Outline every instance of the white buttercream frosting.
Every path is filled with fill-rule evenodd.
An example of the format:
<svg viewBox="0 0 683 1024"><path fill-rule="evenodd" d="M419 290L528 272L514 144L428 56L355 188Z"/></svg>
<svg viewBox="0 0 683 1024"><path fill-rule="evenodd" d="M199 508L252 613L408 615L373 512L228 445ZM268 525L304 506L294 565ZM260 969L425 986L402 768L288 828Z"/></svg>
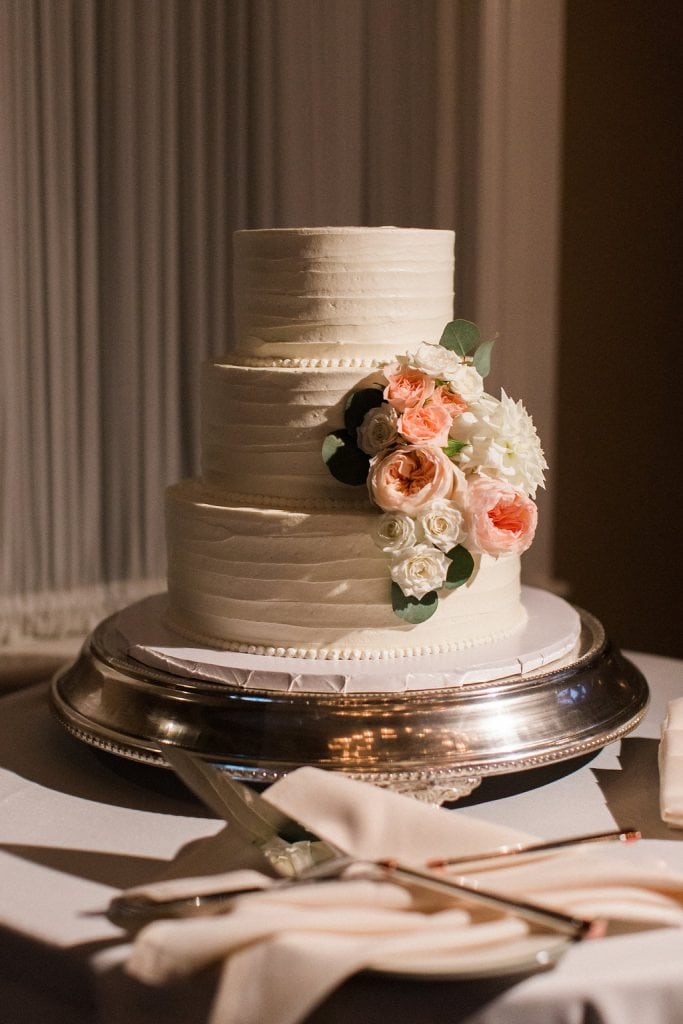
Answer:
<svg viewBox="0 0 683 1024"><path fill-rule="evenodd" d="M167 537L169 556L169 625L187 638L229 649L294 657L383 658L454 650L499 638L522 626L527 617L520 602L520 558L479 556L476 571L468 584L441 597L435 615L420 626L412 626L393 615L386 558L372 540L377 511L288 511L281 508L254 508L221 504L222 499L197 481L183 481L167 491Z"/></svg>
<svg viewBox="0 0 683 1024"><path fill-rule="evenodd" d="M362 503L369 506L366 487L343 486L328 472L321 455L323 440L330 431L343 424L345 402L350 390L382 381L381 374L343 368L249 368L214 362L203 367L201 413L201 468L204 481L213 486L222 486L232 493L270 497L272 503L295 500L314 501L324 498L341 505Z"/></svg>
<svg viewBox="0 0 683 1024"><path fill-rule="evenodd" d="M454 232L380 227L376 228L314 228L238 231L234 237L235 351L245 358L253 358L384 361L424 340L437 341L445 324L453 317Z"/></svg>

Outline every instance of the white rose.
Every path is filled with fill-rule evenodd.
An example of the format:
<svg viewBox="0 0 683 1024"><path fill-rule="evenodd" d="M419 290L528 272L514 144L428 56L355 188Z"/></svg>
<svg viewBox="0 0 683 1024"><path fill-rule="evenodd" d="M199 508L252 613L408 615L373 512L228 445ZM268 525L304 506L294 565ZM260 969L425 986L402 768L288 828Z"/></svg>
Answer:
<svg viewBox="0 0 683 1024"><path fill-rule="evenodd" d="M446 500L440 500L431 504L418 513L417 520L424 534L425 538L442 551L447 552L457 544L462 536L464 518L462 513L453 503Z"/></svg>
<svg viewBox="0 0 683 1024"><path fill-rule="evenodd" d="M377 522L373 536L374 543L387 553L398 553L415 544L416 538L416 525L414 520L406 514L401 512L389 512L383 514Z"/></svg>
<svg viewBox="0 0 683 1024"><path fill-rule="evenodd" d="M395 556L391 565L391 578L401 589L405 596L420 599L428 593L441 587L445 580L451 561L444 553L428 544L418 544Z"/></svg>
<svg viewBox="0 0 683 1024"><path fill-rule="evenodd" d="M433 377L450 380L462 365L460 357L454 352L439 344L434 344L423 342L411 359L413 365Z"/></svg>
<svg viewBox="0 0 683 1024"><path fill-rule="evenodd" d="M371 409L366 414L360 426L357 430L357 442L362 451L369 455L374 455L386 448L397 438L397 423L398 417L394 407L384 403Z"/></svg>
<svg viewBox="0 0 683 1024"><path fill-rule="evenodd" d="M458 364L453 373L449 374L448 379L453 389L468 403L475 401L483 395L483 379L473 365L458 361Z"/></svg>

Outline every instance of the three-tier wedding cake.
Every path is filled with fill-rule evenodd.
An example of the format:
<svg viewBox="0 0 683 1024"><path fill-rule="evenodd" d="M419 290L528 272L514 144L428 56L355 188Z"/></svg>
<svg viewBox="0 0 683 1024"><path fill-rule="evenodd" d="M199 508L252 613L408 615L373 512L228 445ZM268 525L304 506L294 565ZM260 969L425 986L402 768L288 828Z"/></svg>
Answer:
<svg viewBox="0 0 683 1024"><path fill-rule="evenodd" d="M483 390L491 343L481 339L474 324L453 318L454 235L450 231L390 228L251 229L234 235L235 337L229 355L204 367L201 400L201 478L178 482L167 491L168 596L167 625L193 642L234 651L299 658L379 659L441 653L497 640L523 628L527 614L520 596L520 555L532 541L536 521L535 490L542 482L545 461L531 420L522 406L503 393L497 400Z"/></svg>

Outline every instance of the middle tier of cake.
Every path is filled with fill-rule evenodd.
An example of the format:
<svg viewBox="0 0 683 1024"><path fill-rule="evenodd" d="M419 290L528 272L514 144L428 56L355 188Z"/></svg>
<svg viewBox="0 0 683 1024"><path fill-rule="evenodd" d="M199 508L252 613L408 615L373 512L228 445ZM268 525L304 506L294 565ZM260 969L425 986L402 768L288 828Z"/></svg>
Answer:
<svg viewBox="0 0 683 1024"><path fill-rule="evenodd" d="M322 447L326 434L343 425L345 404L351 392L363 388L387 385L380 370L339 367L312 368L271 366L257 368L216 361L203 365L202 372L201 414L201 475L204 482L221 493L259 504L274 497L277 504L315 507L320 503L348 506L363 503L367 510L370 504L366 488L341 485L330 473L323 462Z"/></svg>
<svg viewBox="0 0 683 1024"><path fill-rule="evenodd" d="M441 596L433 617L415 627L396 616L392 609L391 586L386 557L371 539L378 514L371 508L278 508L272 498L262 505L226 497L199 480L185 480L169 488L166 497L168 558L169 626L189 639L225 649L292 657L354 658L388 658L445 652L500 639L522 627L527 616L520 599L520 558L475 555L475 569L468 583Z"/></svg>

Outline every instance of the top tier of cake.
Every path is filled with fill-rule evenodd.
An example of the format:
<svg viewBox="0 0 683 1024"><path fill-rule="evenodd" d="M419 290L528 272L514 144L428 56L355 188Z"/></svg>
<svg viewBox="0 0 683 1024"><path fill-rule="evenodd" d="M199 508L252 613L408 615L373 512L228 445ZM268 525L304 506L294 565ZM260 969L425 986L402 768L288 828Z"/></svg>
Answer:
<svg viewBox="0 0 683 1024"><path fill-rule="evenodd" d="M324 465L320 451L326 434L343 424L345 400L354 389L383 381L376 368L427 340L436 341L453 314L454 232L443 230L350 227L237 231L234 236L236 349L202 368L201 463L203 483L254 504L306 508L362 504L369 508L367 489L341 486Z"/></svg>
<svg viewBox="0 0 683 1024"><path fill-rule="evenodd" d="M388 227L369 228L329 227L237 231L234 236L235 341L232 359L244 365L337 366L374 366L387 361L424 340L438 340L445 324L453 317L454 232Z"/></svg>

